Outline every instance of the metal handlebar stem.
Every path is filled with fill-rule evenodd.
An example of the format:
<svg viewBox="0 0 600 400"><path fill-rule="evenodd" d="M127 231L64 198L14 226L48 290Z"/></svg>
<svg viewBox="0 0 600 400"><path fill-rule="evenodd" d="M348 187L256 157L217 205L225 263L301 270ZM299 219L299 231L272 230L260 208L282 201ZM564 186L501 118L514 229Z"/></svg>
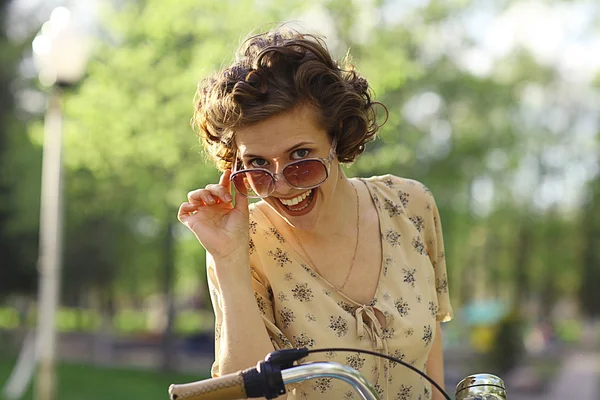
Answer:
<svg viewBox="0 0 600 400"><path fill-rule="evenodd" d="M375 388L370 384L368 380L357 371L347 366L333 362L315 362L292 367L281 371L283 381L285 385L296 383L310 379L324 377L329 377L342 380L350 384L359 394L363 400L381 400Z"/></svg>

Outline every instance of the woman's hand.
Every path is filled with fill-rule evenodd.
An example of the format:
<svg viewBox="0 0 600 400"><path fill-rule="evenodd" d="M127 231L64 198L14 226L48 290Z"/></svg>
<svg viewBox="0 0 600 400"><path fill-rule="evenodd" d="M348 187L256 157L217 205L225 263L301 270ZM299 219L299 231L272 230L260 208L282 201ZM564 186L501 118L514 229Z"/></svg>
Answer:
<svg viewBox="0 0 600 400"><path fill-rule="evenodd" d="M216 260L227 259L238 256L248 257L248 243L249 237L248 228L249 222L248 199L236 192L235 205L233 207L230 186L230 180L231 170L226 170L221 177L218 184L209 184L203 189L198 189L188 193L188 201L181 204L178 214L178 219L193 232L202 245L212 256Z"/></svg>

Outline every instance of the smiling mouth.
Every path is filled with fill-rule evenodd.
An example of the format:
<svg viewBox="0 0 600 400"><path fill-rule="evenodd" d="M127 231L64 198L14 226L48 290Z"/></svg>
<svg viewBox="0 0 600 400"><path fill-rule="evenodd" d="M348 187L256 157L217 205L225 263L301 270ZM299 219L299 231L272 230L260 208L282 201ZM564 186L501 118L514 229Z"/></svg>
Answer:
<svg viewBox="0 0 600 400"><path fill-rule="evenodd" d="M284 199L278 198L277 200L288 210L296 212L301 211L308 207L311 203L314 197L315 189L311 189L305 192L294 198L290 199Z"/></svg>

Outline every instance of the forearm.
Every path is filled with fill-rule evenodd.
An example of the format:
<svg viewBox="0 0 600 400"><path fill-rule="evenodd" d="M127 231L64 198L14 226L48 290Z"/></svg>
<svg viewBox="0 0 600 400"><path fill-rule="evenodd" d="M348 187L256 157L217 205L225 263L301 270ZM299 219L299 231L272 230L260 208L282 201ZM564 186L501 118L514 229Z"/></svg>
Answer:
<svg viewBox="0 0 600 400"><path fill-rule="evenodd" d="M441 324L437 322L436 332L427 362L427 369L425 373L444 389L445 388L444 381L444 371L443 348L441 333ZM443 400L446 398L434 387L432 387L432 400Z"/></svg>
<svg viewBox="0 0 600 400"><path fill-rule="evenodd" d="M229 275L225 274L218 274L220 290L220 305L222 312L222 323L220 337L220 354L218 354L219 370L222 375L253 366L270 352L274 350L263 320L255 299L251 283L250 275L242 276L238 273Z"/></svg>

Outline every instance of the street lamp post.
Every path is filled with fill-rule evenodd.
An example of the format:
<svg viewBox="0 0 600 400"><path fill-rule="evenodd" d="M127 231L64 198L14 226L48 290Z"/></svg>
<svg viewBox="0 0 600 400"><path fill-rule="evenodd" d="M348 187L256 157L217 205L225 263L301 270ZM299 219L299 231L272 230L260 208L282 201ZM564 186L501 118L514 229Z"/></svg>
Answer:
<svg viewBox="0 0 600 400"><path fill-rule="evenodd" d="M39 71L40 83L50 87L44 129L40 222L38 321L36 349L38 364L35 394L37 400L52 400L56 398L55 362L56 344L56 312L60 303L59 299L61 274L62 241L62 92L64 88L77 82L83 76L87 62L88 48L85 36L72 19L70 11L64 7L55 8L50 17L32 43L34 58Z"/></svg>

